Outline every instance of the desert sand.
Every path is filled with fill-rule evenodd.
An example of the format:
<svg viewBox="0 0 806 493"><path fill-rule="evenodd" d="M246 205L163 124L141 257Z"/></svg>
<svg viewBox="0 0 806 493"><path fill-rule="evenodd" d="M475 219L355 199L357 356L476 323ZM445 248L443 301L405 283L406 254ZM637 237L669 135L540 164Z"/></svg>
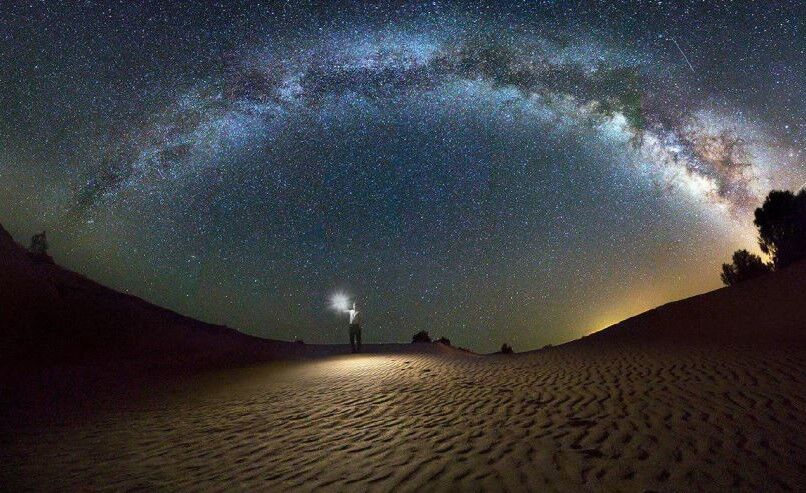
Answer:
<svg viewBox="0 0 806 493"><path fill-rule="evenodd" d="M6 366L0 380L0 482L4 490L298 491L803 491L806 477L806 263L753 281L666 305L582 339L550 349L511 355L479 355L436 344L368 345L365 354L349 355L347 346L317 346L265 341L182 317L129 296L113 292L50 264L34 264L17 254L0 275L0 301L18 311L3 324L6 356L17 354L17 366ZM55 311L17 334L12 321L55 305ZM81 328L81 320L88 320L79 341L97 341L91 352L76 352L85 346L58 340ZM31 364L24 351L46 350L52 344L49 360ZM40 297L19 298L25 286ZM168 344L152 340L155 334L168 334Z"/></svg>
<svg viewBox="0 0 806 493"><path fill-rule="evenodd" d="M800 490L806 480L806 378L804 352L799 349L754 352L729 350L619 347L602 350L580 345L514 356L480 356L427 346L416 352L334 356L308 361L212 372L151 389L147 398L92 416L20 429L4 436L3 483L12 489L75 490L251 490L418 491L427 490L552 491L605 490L609 491Z"/></svg>

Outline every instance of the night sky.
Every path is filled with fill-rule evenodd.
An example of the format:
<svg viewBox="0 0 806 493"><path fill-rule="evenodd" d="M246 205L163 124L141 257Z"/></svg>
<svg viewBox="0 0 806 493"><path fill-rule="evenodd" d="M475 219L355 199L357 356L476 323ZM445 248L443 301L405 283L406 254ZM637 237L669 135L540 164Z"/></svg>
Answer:
<svg viewBox="0 0 806 493"><path fill-rule="evenodd" d="M488 352L509 341L518 351L570 340L663 303L719 287L719 265L736 249L756 246L751 213L771 188L799 189L805 181L806 7L800 2L532 2L383 4L379 7L350 2L182 2L11 2L0 3L0 221L21 243L45 228L56 262L108 285L188 315L266 337L326 343L346 341L346 320L329 309L329 299L336 291L358 296L365 312L364 341L407 341L418 329L449 337L454 344Z"/></svg>

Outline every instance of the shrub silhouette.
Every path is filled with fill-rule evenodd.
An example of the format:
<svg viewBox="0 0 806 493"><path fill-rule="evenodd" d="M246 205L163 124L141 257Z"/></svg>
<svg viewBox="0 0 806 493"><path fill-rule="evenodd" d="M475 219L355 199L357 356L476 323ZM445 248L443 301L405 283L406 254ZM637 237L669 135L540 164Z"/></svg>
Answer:
<svg viewBox="0 0 806 493"><path fill-rule="evenodd" d="M756 209L754 223L759 232L759 246L764 253L769 255L776 269L785 267L801 259L806 257L806 190L801 190L798 194L788 191L772 190L761 207Z"/></svg>
<svg viewBox="0 0 806 493"><path fill-rule="evenodd" d="M501 348L500 352L503 354L513 354L514 352L513 348L509 345L505 343L504 343Z"/></svg>
<svg viewBox="0 0 806 493"><path fill-rule="evenodd" d="M733 255L731 264L723 264L721 278L724 284L730 286L765 274L771 272L772 268L767 264L758 256L743 249L735 252Z"/></svg>
<svg viewBox="0 0 806 493"><path fill-rule="evenodd" d="M39 256L43 256L47 254L48 244L45 231L41 232L43 233L36 234L32 236L29 251L34 255Z"/></svg>
<svg viewBox="0 0 806 493"><path fill-rule="evenodd" d="M451 346L451 341L445 337L443 336L441 337L434 342L439 343L440 343L447 346Z"/></svg>
<svg viewBox="0 0 806 493"><path fill-rule="evenodd" d="M427 331L421 331L417 333L412 337L412 343L428 343L432 342L430 337Z"/></svg>

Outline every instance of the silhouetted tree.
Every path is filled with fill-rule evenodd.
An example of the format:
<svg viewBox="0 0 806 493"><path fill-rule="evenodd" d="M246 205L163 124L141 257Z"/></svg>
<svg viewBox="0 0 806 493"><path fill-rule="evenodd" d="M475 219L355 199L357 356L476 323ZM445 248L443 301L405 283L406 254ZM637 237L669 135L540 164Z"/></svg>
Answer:
<svg viewBox="0 0 806 493"><path fill-rule="evenodd" d="M769 255L776 269L785 267L801 259L806 257L806 190L801 190L797 195L792 192L774 190L769 193L762 207L756 209L754 222L759 232L759 244L762 251Z"/></svg>
<svg viewBox="0 0 806 493"><path fill-rule="evenodd" d="M36 234L32 236L29 251L33 254L39 256L43 256L47 254L48 244L45 231L41 232L43 233Z"/></svg>
<svg viewBox="0 0 806 493"><path fill-rule="evenodd" d="M733 255L731 264L723 264L721 278L724 284L728 286L769 273L772 269L771 265L764 263L760 257L746 250L742 249L735 252Z"/></svg>
<svg viewBox="0 0 806 493"><path fill-rule="evenodd" d="M432 342L430 337L427 331L421 331L417 333L412 337L412 343L428 343Z"/></svg>
<svg viewBox="0 0 806 493"><path fill-rule="evenodd" d="M501 351L499 351L503 354L513 354L514 352L513 348L509 345L505 343L504 343L501 348Z"/></svg>

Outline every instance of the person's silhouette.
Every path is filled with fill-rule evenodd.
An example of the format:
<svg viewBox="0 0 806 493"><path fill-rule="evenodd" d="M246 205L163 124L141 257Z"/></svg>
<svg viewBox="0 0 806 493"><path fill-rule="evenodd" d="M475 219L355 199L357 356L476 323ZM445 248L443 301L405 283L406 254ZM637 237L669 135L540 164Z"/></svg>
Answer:
<svg viewBox="0 0 806 493"><path fill-rule="evenodd" d="M349 336L352 352L355 353L360 352L361 348L361 328L362 314L357 308L357 303L355 300L351 308L346 311L349 315Z"/></svg>

